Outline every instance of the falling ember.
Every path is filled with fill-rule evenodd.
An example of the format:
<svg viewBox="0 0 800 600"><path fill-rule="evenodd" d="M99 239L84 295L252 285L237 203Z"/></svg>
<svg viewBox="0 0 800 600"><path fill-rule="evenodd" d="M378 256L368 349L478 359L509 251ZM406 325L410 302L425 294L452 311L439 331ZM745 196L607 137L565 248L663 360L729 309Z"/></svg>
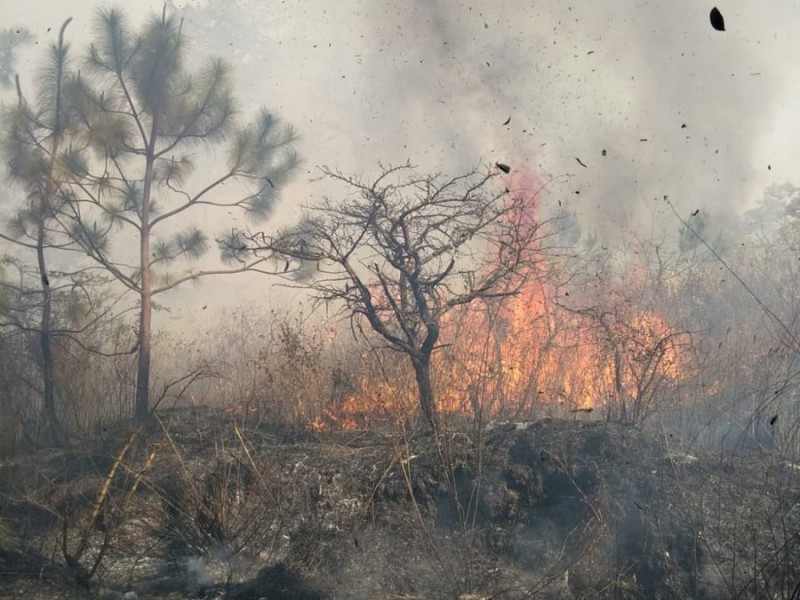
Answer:
<svg viewBox="0 0 800 600"><path fill-rule="evenodd" d="M636 287L645 279L633 269L602 295L615 304L602 310L561 306L555 299L568 295L556 284L555 263L537 258L529 261L523 285L514 295L499 299L477 301L447 315L443 323L440 350L434 354L433 375L439 409L444 415L485 420L531 418L544 413L558 416L595 411L607 417L630 421L640 420L659 396L687 379L692 371L690 355L683 350L688 337L673 330L654 310L623 301L628 286ZM373 353L365 360L366 370L355 391L312 427L359 428L379 423L404 422L418 413L417 393L411 368L395 354L379 356ZM510 194L526 199L524 213L511 215L518 227L532 226L536 223L541 183L535 172L512 164L505 181Z"/></svg>

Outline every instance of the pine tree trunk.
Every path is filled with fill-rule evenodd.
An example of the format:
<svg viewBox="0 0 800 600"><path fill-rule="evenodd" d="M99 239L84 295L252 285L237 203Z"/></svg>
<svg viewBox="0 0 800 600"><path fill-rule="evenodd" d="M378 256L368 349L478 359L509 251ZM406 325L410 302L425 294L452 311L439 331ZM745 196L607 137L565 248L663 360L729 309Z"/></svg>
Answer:
<svg viewBox="0 0 800 600"><path fill-rule="evenodd" d="M150 408L149 403L149 387L151 352L151 334L152 300L150 292L149 275L143 272L142 279L143 290L141 294L140 320L138 334L138 361L135 409L135 418L140 421L145 420L149 417ZM144 279L148 280L146 285Z"/></svg>
<svg viewBox="0 0 800 600"><path fill-rule="evenodd" d="M59 66L55 85L54 110L55 118L51 140L50 155L44 189L39 201L39 214L37 235L36 252L42 292L42 310L39 331L39 337L42 360L43 411L47 429L47 441L51 444L62 445L65 441L65 432L61 429L55 404L55 367L52 346L52 290L49 279L45 254L46 238L46 229L45 225L55 187L54 178L54 169L59 150L62 131L62 92L63 70ZM68 18L62 25L59 34L58 46L61 51L64 47L64 31L72 19Z"/></svg>
<svg viewBox="0 0 800 600"><path fill-rule="evenodd" d="M54 361L52 349L52 332L51 327L52 305L52 292L47 271L44 249L45 237L44 220L40 218L36 248L38 267L42 289L42 310L39 331L39 336L42 364L41 363L43 390L43 416L47 427L46 439L49 444L60 444L62 440L62 434L56 411L55 400Z"/></svg>
<svg viewBox="0 0 800 600"><path fill-rule="evenodd" d="M151 351L152 289L150 255L150 215L156 133L157 129L157 118L153 119L150 138L147 150L142 203L140 242L140 267L141 271L140 312L140 318L138 336L138 363L135 408L135 420L144 421L150 417L150 404L149 391L151 360Z"/></svg>

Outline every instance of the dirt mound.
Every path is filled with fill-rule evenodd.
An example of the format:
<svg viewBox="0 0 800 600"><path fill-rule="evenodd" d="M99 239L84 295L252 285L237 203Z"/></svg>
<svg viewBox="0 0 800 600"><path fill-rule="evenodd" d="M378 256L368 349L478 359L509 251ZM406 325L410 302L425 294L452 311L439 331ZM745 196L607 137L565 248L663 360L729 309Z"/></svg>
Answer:
<svg viewBox="0 0 800 600"><path fill-rule="evenodd" d="M24 592L29 598L84 597L90 591L114 599L135 591L139 598L364 598L727 598L740 594L788 597L800 575L798 502L800 490L794 468L771 456L736 457L730 460L684 448L667 434L652 437L633 427L593 421L544 421L449 429L436 440L429 434L355 432L308 434L251 428L240 418L212 411L195 410L164 414L161 425L146 433L125 431L95 447L38 453L2 465L3 514L14 516L3 552L0 595Z"/></svg>

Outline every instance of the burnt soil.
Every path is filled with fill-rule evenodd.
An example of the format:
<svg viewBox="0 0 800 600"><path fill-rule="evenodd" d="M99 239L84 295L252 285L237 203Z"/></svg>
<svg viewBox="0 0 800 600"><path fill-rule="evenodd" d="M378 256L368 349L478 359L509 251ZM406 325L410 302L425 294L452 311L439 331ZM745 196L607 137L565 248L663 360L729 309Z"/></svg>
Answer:
<svg viewBox="0 0 800 600"><path fill-rule="evenodd" d="M0 461L0 511L6 530L0 529L0 598L226 599L361 599L696 598L793 598L800 578L800 469L774 452L755 452L744 455L688 447L668 432L646 433L637 427L578 419L452 427L437 440L428 432L309 432L250 424L240 417L209 409L186 409L162 414L160 423L140 432L124 426L68 449L38 451Z"/></svg>

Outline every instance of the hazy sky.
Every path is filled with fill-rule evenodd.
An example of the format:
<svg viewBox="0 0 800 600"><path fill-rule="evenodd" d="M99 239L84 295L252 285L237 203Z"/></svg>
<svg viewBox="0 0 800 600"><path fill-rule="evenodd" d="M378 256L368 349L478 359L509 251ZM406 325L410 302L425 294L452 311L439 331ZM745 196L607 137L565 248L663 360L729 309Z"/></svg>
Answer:
<svg viewBox="0 0 800 600"><path fill-rule="evenodd" d="M501 161L538 170L549 183L545 203L565 202L583 217L585 226L613 232L622 223L647 233L650 215L661 206L653 199L667 194L688 211L697 208L725 214L753 203L770 183L798 182L794 168L800 148L800 36L796 36L800 4L783 0L717 2L728 26L725 33L713 31L707 15L714 4L688 0L483 1L283 0L176 0L168 6L185 17L184 29L197 56L224 55L234 66L240 100L246 113L264 104L295 125L303 139L298 146L305 166L284 196L286 207L332 191L311 181L320 163L359 173L375 172L377 160L392 164L409 160L425 169L455 174L482 161ZM29 28L40 46L55 40L61 21L72 15L68 37L78 49L85 45L96 5L86 1L0 0L2 23ZM144 3L127 11L135 21L163 4ZM26 52L19 65L22 70L37 61L37 53Z"/></svg>

